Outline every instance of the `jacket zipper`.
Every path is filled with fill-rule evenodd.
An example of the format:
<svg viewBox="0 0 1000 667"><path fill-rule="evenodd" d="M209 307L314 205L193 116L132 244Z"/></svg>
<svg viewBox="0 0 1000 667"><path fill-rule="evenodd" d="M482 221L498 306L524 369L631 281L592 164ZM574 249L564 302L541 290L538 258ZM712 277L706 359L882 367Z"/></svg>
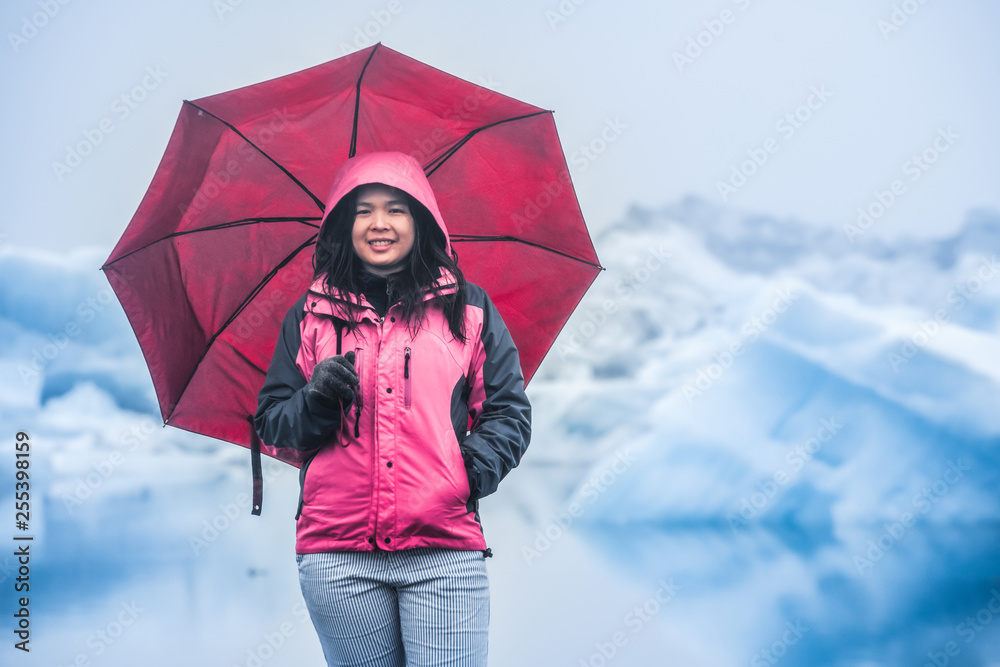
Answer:
<svg viewBox="0 0 1000 667"><path fill-rule="evenodd" d="M373 402L371 412L371 426L372 442L370 464L370 496L374 505L371 541L376 551L379 549L378 538L379 507L378 496L379 488L377 482L377 461L379 448L379 433L376 425L378 420L378 389L376 385L373 390ZM376 316L378 339L376 348L374 352L375 356L374 365L376 369L372 382L377 385L378 379L377 367L381 352L382 336L383 332L382 327L384 319L380 316Z"/></svg>
<svg viewBox="0 0 1000 667"><path fill-rule="evenodd" d="M355 413L354 434L355 438L360 437L359 424L360 416L363 406L363 391L364 387L362 374L363 364L363 354L364 350L361 348L355 348L355 368L358 378L358 388L355 394Z"/></svg>
<svg viewBox="0 0 1000 667"><path fill-rule="evenodd" d="M411 348L407 346L404 350L404 370L405 392L405 408L411 408L411 383L410 370Z"/></svg>

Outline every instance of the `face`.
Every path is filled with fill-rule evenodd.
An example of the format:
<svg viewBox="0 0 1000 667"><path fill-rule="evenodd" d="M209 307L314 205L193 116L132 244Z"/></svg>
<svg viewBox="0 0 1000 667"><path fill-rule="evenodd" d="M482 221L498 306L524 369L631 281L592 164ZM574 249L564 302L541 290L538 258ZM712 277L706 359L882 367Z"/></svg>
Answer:
<svg viewBox="0 0 1000 667"><path fill-rule="evenodd" d="M381 184L370 184L362 187L358 193L352 236L354 250L366 269L373 273L384 276L400 270L412 249L414 242L414 221L409 207L401 191Z"/></svg>

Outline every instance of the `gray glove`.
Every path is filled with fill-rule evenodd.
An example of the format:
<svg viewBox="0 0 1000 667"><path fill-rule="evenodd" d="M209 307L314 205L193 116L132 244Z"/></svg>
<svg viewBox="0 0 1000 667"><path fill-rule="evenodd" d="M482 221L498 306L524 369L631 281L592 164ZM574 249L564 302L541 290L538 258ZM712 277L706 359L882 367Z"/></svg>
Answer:
<svg viewBox="0 0 1000 667"><path fill-rule="evenodd" d="M331 408L335 408L339 405L346 408L355 398L354 388L358 386L359 380L354 367L355 354L352 350L343 355L338 355L324 359L315 366L307 387L308 392L322 404Z"/></svg>

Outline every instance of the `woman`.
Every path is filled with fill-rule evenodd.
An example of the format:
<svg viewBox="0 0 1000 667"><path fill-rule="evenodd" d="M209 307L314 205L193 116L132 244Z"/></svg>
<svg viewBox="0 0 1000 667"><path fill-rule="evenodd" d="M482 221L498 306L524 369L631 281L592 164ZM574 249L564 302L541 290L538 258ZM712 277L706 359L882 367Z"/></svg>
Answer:
<svg viewBox="0 0 1000 667"><path fill-rule="evenodd" d="M329 665L486 665L489 604L485 557L489 555L478 515L478 499L495 491L500 480L518 463L530 440L530 413L516 348L494 305L482 289L466 282L456 262L432 189L415 159L402 153L373 153L350 159L336 176L314 258L314 282L285 317L254 420L263 443L311 452L300 471L301 488L296 543L301 589Z"/></svg>

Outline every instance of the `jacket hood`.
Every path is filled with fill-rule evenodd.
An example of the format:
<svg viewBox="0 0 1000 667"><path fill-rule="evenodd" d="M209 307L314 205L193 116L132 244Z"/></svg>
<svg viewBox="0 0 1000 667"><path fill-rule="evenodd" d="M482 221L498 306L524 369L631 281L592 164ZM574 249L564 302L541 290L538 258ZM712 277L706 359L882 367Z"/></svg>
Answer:
<svg viewBox="0 0 1000 667"><path fill-rule="evenodd" d="M325 229L328 215L339 201L352 190L358 186L373 183L379 183L405 191L426 207L445 236L447 253L451 252L449 235L432 189L418 161L412 156L399 152L374 152L357 156L344 163L336 175L328 198L323 221L319 233L321 238Z"/></svg>

